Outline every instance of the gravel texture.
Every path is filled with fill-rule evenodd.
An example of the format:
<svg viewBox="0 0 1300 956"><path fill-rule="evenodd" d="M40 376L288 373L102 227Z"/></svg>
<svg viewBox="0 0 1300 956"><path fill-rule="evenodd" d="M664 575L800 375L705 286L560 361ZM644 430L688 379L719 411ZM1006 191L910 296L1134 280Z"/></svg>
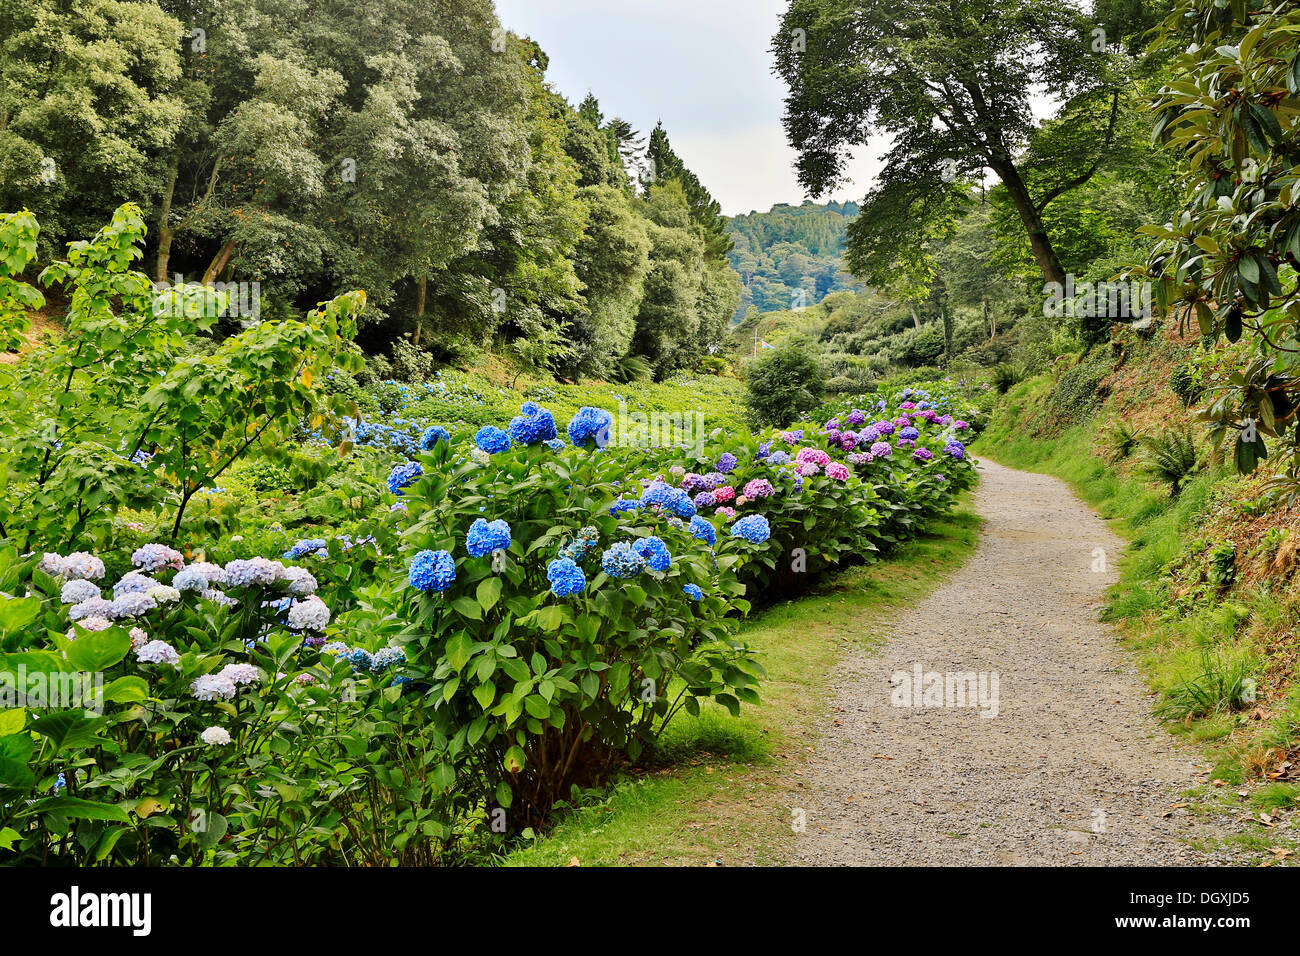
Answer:
<svg viewBox="0 0 1300 956"><path fill-rule="evenodd" d="M1124 543L1059 480L982 462L975 506L986 522L981 541L968 563L917 607L903 611L885 632L886 642L875 651L854 649L833 675L834 703L808 762L800 770L786 806L805 812L804 832L794 831L790 863L822 865L1169 865L1228 861L1220 854L1209 860L1186 843L1214 835L1215 820L1187 813L1185 792L1196 783L1196 753L1170 736L1150 714L1153 701L1111 628L1097 620L1106 587L1116 579L1115 562ZM917 663L923 672L997 672L997 717L983 717L979 706L896 706L894 674L912 674ZM1099 547L1105 551L1106 570L1096 570Z"/></svg>

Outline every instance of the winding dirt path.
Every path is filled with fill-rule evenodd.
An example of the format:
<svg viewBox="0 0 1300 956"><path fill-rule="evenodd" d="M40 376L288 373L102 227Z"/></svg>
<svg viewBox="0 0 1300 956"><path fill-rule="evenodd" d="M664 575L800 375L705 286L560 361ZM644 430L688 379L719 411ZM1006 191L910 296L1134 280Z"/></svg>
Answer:
<svg viewBox="0 0 1300 956"><path fill-rule="evenodd" d="M1152 702L1129 657L1097 615L1123 542L1058 479L1009 469L984 461L975 506L987 524L975 554L951 579L889 627L887 641L875 651L853 651L833 677L834 708L787 805L805 811L805 829L793 836L791 862L818 865L1118 865L1210 862L1184 842L1209 836L1214 822L1188 814L1182 793L1197 783L1194 752L1177 743L1150 715ZM928 673L985 675L985 706L960 706L954 691L948 706L922 706ZM900 707L897 674L914 675L920 667L922 694ZM990 697L997 672L996 717Z"/></svg>

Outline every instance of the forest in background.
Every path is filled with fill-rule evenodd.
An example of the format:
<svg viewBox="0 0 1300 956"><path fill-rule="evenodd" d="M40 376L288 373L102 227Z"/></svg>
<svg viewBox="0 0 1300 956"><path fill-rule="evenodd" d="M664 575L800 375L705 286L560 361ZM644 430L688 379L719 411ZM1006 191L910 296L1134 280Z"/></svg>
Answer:
<svg viewBox="0 0 1300 956"><path fill-rule="evenodd" d="M42 225L37 264L62 256L67 242L88 238L129 198L140 205L148 225L146 268L157 281L259 283L258 316L287 317L350 288L366 289L370 303L358 341L370 352L385 352L402 337L444 362L461 362L486 344L531 370L568 376L663 377L717 350L738 307L741 287L727 260L728 243L718 205L673 150L662 124L645 137L619 117L606 117L593 94L574 107L548 85L546 52L501 25L490 0L389 0L335 8L298 0L171 0L103 4L34 0L0 9L0 208L32 210Z"/></svg>

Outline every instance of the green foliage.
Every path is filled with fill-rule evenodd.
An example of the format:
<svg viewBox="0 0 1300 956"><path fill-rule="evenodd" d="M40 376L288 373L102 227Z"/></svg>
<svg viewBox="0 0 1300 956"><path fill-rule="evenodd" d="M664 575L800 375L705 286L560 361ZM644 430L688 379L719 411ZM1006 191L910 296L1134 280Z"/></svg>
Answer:
<svg viewBox="0 0 1300 956"><path fill-rule="evenodd" d="M780 346L747 366L744 375L747 393L747 406L755 421L769 425L785 425L800 420L803 416L821 403L824 387L822 370L816 355L808 345L795 341Z"/></svg>
<svg viewBox="0 0 1300 956"><path fill-rule="evenodd" d="M1130 425L1122 421L1116 423L1105 435L1106 441L1111 453L1111 462L1117 462L1127 459L1136 450L1140 443L1140 437Z"/></svg>
<svg viewBox="0 0 1300 956"><path fill-rule="evenodd" d="M69 302L63 335L40 346L20 365L0 367L5 413L0 425L0 527L33 548L105 541L111 502L171 513L174 539L191 498L258 443L280 441L306 420L319 429L347 405L316 386L343 357L343 344L354 333L354 317L364 306L364 293L350 293L322 306L304 321L261 322L224 341L210 353L185 354L185 333L210 329L225 305L223 294L202 286L178 286L156 294L144 274L131 270L145 229L138 207L127 203L92 240L72 243L68 260L54 263L41 273L41 282L62 285ZM30 219L19 214L0 228L0 259L16 272L29 260L33 240ZM40 295L12 280L4 288L0 313L17 329L23 309L36 303Z"/></svg>
<svg viewBox="0 0 1300 956"><path fill-rule="evenodd" d="M733 320L738 323L752 305L764 313L792 308L801 292L803 305L816 305L830 293L855 289L858 285L841 267L847 224L858 215L858 204L851 202L819 205L808 201L798 207L779 203L765 213L754 212L729 218L726 228L734 244L729 256L731 264L744 283L742 298Z"/></svg>
<svg viewBox="0 0 1300 956"><path fill-rule="evenodd" d="M998 393L1005 394L1014 386L1024 380L1028 375L1027 371L1023 366L1012 363L1002 363L993 369L991 383Z"/></svg>
<svg viewBox="0 0 1300 956"><path fill-rule="evenodd" d="M1185 187L1182 210L1168 223L1141 230L1156 240L1144 267L1135 272L1153 280L1158 311L1177 315L1184 327L1194 318L1203 335L1235 342L1247 336L1256 342L1256 355L1244 362L1204 411L1215 448L1233 444L1233 459L1240 472L1251 472L1267 454L1265 435L1281 444L1286 488L1293 497L1300 484L1294 423L1298 392L1293 343L1300 318L1300 211L1296 204L1295 154L1300 123L1294 104L1300 89L1300 59L1295 46L1300 10L1290 3L1256 10L1241 2L1217 3L1206 0L1180 0L1161 29L1170 49L1183 50L1172 61L1173 80L1159 91L1155 137L1178 156Z"/></svg>
<svg viewBox="0 0 1300 956"><path fill-rule="evenodd" d="M1166 693L1166 699L1157 709L1157 713L1166 719L1179 720L1204 717L1243 708L1254 701L1253 669L1250 661L1240 655L1217 654L1205 648L1202 652L1199 672L1184 679Z"/></svg>
<svg viewBox="0 0 1300 956"><path fill-rule="evenodd" d="M1188 430L1175 428L1162 430L1141 439L1144 452L1146 470L1153 477L1170 486L1172 497L1178 497L1183 485L1198 467L1198 455L1194 438Z"/></svg>

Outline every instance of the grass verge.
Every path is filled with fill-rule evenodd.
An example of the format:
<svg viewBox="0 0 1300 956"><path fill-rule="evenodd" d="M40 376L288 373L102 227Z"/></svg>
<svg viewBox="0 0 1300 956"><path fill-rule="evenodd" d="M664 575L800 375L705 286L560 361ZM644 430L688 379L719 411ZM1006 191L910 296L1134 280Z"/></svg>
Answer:
<svg viewBox="0 0 1300 956"><path fill-rule="evenodd" d="M705 707L696 719L682 713L666 731L656 766L623 776L597 798L566 813L551 831L504 857L504 865L531 866L601 865L652 865L771 864L783 861L790 835L789 774L796 773L824 718L829 674L847 644L879 642L892 615L926 594L968 559L978 539L980 521L965 502L955 513L934 522L927 534L907 544L885 561L836 574L810 595L772 607L744 627L743 637L761 651L768 678L761 687L763 705L744 708L737 719L718 706Z"/></svg>

